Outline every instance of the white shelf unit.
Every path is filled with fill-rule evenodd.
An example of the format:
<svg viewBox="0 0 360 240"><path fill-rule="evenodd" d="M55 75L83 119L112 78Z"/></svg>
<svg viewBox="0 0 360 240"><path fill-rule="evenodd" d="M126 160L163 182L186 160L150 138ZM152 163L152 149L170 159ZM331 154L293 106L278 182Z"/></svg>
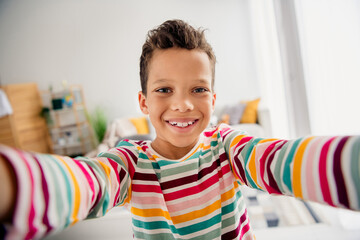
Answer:
<svg viewBox="0 0 360 240"><path fill-rule="evenodd" d="M43 97L43 102L45 107L49 108L48 123L49 130L52 142L52 149L54 154L70 156L80 156L85 154L95 148L95 141L93 131L88 119L88 117L84 99L82 87L78 85L71 85L66 91L53 93L44 91L42 95ZM71 104L61 104L55 108L51 101L54 99L62 99L67 93L70 97Z"/></svg>

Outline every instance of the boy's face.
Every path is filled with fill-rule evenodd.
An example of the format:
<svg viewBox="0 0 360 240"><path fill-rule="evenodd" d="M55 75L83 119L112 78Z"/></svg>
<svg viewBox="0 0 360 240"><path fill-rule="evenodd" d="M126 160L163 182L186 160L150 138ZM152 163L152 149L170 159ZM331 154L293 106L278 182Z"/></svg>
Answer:
<svg viewBox="0 0 360 240"><path fill-rule="evenodd" d="M190 50L184 49L172 48L165 50L155 50L149 66L149 70L147 88L147 97L140 91L139 98L140 108L144 114L149 114L150 119L156 131L156 139L152 142L152 147L163 156L171 158L177 158L182 156L188 152L196 143L202 131L208 126L215 102L216 98L216 94L212 91L211 81L212 77L211 65L207 54L198 50Z"/></svg>

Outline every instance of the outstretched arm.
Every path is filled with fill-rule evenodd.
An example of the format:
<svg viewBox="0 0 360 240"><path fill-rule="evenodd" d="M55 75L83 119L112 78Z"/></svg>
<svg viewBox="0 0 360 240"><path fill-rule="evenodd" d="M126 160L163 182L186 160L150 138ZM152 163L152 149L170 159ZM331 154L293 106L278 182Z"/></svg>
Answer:
<svg viewBox="0 0 360 240"><path fill-rule="evenodd" d="M0 222L10 222L14 211L16 195L16 179L14 171L12 167L9 162L5 160L1 155L0 157L0 212Z"/></svg>
<svg viewBox="0 0 360 240"><path fill-rule="evenodd" d="M126 202L128 198L128 191L130 184L127 158L118 149L114 149L105 156L91 159L83 158L74 159L63 156L27 152L0 145L0 189L0 226L1 230L5 229L5 239L39 239L51 233L59 231L83 219L103 216L112 207Z"/></svg>
<svg viewBox="0 0 360 240"><path fill-rule="evenodd" d="M360 210L360 136L340 136L306 137L290 140L255 138L226 128L221 131L225 142L225 147L232 165L233 171L240 182L256 189L261 189L270 193L289 195L304 199L318 202L333 206L356 210Z"/></svg>

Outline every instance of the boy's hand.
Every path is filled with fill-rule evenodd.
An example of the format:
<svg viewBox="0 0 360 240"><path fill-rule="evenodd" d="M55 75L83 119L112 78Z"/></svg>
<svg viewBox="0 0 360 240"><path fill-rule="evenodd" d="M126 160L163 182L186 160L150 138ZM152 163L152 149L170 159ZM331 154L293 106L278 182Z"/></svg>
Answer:
<svg viewBox="0 0 360 240"><path fill-rule="evenodd" d="M0 157L0 222L10 222L12 218L14 210L17 190L16 187L16 178L15 173L10 163L1 156Z"/></svg>

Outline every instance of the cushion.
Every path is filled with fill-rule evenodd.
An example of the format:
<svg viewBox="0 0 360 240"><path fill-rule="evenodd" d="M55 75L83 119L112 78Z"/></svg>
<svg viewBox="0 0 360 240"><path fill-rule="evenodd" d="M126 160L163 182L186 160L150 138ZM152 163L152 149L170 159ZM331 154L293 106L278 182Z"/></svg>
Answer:
<svg viewBox="0 0 360 240"><path fill-rule="evenodd" d="M147 119L146 117L140 117L136 118L130 118L130 120L135 127L137 131L137 134L149 134L149 129Z"/></svg>
<svg viewBox="0 0 360 240"><path fill-rule="evenodd" d="M221 116L220 123L224 123L232 125L239 124L243 114L246 104L244 103L237 103L239 104L229 105L225 106Z"/></svg>
<svg viewBox="0 0 360 240"><path fill-rule="evenodd" d="M240 104L236 104L230 107L230 111L229 116L230 116L229 120L229 124L232 125L238 124L242 118L244 110L245 110L246 104L242 103L238 103Z"/></svg>
<svg viewBox="0 0 360 240"><path fill-rule="evenodd" d="M258 105L260 101L260 98L256 98L258 99L244 102L246 103L246 107L242 116L240 123L256 123L257 119L257 113Z"/></svg>
<svg viewBox="0 0 360 240"><path fill-rule="evenodd" d="M229 114L223 114L221 117L221 118L218 123L219 124L224 123L229 125L229 120L230 118Z"/></svg>

